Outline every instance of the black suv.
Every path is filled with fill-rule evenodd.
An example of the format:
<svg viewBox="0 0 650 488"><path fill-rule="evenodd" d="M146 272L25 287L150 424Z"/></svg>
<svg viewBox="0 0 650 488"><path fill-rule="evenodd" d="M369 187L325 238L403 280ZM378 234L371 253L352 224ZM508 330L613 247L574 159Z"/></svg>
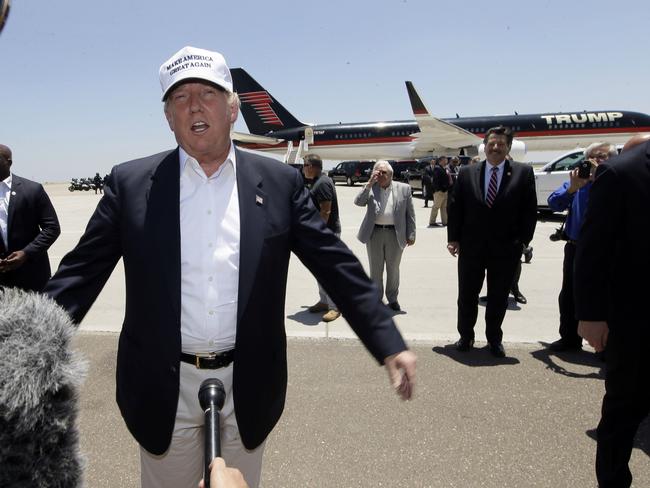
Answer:
<svg viewBox="0 0 650 488"><path fill-rule="evenodd" d="M430 158L425 159L417 161L416 165L412 168L408 169L404 175L404 181L410 185L412 194L416 191L420 191L422 193L423 190L422 185L422 178L423 172L426 167L430 165Z"/></svg>
<svg viewBox="0 0 650 488"><path fill-rule="evenodd" d="M422 192L422 176L425 168L430 165L431 157L427 157L417 161L415 167L410 168L403 177L403 181L407 182L411 187L412 194L416 191ZM459 156L460 164L461 166L469 164L471 157L467 156Z"/></svg>
<svg viewBox="0 0 650 488"><path fill-rule="evenodd" d="M389 164L390 164L393 170L393 180L403 182L407 182L408 172L415 169L418 163L418 160L398 160L400 161L389 160Z"/></svg>
<svg viewBox="0 0 650 488"><path fill-rule="evenodd" d="M334 183L339 182L343 182L352 187L356 183L363 183L369 181L374 163L373 161L345 161L340 163L334 168L328 172L328 176L332 179Z"/></svg>

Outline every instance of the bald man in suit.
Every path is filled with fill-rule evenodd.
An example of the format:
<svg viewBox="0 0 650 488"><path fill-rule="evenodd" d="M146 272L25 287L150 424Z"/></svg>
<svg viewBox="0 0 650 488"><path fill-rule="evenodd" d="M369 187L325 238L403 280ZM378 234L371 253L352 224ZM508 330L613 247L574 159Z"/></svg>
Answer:
<svg viewBox="0 0 650 488"><path fill-rule="evenodd" d="M12 151L5 145L0 145L0 286L15 287L31 291L41 291L51 275L50 263L47 251L60 235L60 227L55 210L46 192L41 184L21 177L11 172L12 160Z"/></svg>

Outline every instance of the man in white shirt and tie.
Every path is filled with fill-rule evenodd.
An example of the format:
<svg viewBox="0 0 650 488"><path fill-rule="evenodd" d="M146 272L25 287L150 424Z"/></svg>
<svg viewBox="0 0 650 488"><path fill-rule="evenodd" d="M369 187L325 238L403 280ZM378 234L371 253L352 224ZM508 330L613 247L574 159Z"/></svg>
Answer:
<svg viewBox="0 0 650 488"><path fill-rule="evenodd" d="M12 152L8 146L0 144L0 287L15 287L31 291L41 291L51 274L47 251L60 235L60 227L56 213L48 196L41 184L11 173L12 159Z"/></svg>
<svg viewBox="0 0 650 488"><path fill-rule="evenodd" d="M488 130L484 138L486 158L482 163L461 167L450 197L448 212L448 243L447 248L451 255L458 258L458 319L457 326L460 336L455 347L460 351L470 351L474 344L474 328L478 314L478 299L484 281L487 277L486 337L491 354L499 358L506 356L502 342L503 334L501 327L506 311L509 293L517 264L526 245L532 240L536 224L537 208L534 176L531 166L506 160L514 137L507 127L496 127Z"/></svg>

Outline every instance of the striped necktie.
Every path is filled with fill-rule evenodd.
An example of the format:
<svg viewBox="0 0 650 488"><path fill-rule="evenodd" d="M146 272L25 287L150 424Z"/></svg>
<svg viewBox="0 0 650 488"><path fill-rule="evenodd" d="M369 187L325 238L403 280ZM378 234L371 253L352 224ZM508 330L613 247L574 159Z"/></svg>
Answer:
<svg viewBox="0 0 650 488"><path fill-rule="evenodd" d="M493 204L497 194L497 182L498 168L499 167L495 166L491 168L491 174L486 197L486 205L491 208Z"/></svg>

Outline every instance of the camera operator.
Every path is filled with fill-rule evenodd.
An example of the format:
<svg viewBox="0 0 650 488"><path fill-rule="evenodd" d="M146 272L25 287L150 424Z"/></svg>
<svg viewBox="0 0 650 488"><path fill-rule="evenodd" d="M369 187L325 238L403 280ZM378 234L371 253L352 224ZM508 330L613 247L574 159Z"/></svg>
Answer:
<svg viewBox="0 0 650 488"><path fill-rule="evenodd" d="M560 315L560 324L559 329L560 339L550 344L549 348L553 351L581 350L582 346L582 339L577 333L578 322L575 316L575 311L573 289L573 266L577 242L587 206L590 188L595 176L597 166L612 156L617 154L615 146L607 143L597 142L587 147L584 152L585 157L583 163L569 173L570 179L548 197L548 204L551 210L559 212L569 209L564 226L564 237L566 241L564 252L562 287L558 298Z"/></svg>

